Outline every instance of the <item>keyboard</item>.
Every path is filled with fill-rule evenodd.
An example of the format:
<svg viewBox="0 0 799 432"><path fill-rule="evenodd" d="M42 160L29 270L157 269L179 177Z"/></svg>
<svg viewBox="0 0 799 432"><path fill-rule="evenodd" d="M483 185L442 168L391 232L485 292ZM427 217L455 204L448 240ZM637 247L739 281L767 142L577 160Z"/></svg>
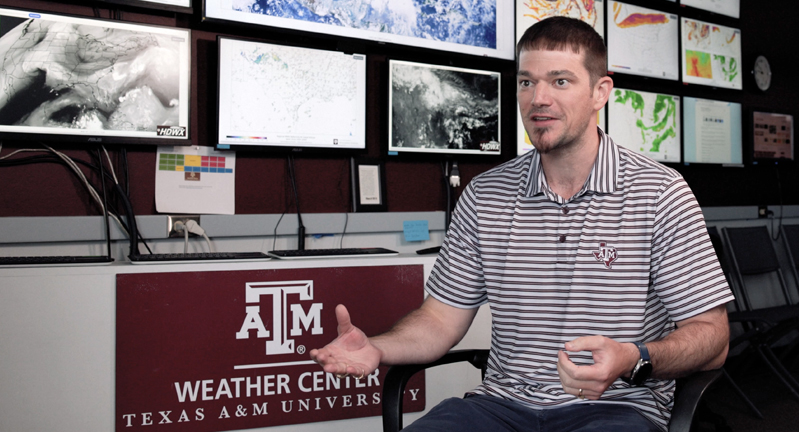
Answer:
<svg viewBox="0 0 799 432"><path fill-rule="evenodd" d="M268 254L272 257L285 260L298 259L331 258L342 258L362 256L367 257L376 257L395 256L399 254L397 251L381 248L342 248L338 249L317 249L295 250L285 250L269 251Z"/></svg>
<svg viewBox="0 0 799 432"><path fill-rule="evenodd" d="M133 264L152 264L175 263L214 262L231 262L254 261L265 261L271 259L269 256L261 252L213 252L209 253L176 253L154 254L145 254L131 255L129 258Z"/></svg>
<svg viewBox="0 0 799 432"><path fill-rule="evenodd" d="M0 257L0 266L16 267L19 266L76 266L99 265L111 264L115 260L107 256L11 256L9 257Z"/></svg>

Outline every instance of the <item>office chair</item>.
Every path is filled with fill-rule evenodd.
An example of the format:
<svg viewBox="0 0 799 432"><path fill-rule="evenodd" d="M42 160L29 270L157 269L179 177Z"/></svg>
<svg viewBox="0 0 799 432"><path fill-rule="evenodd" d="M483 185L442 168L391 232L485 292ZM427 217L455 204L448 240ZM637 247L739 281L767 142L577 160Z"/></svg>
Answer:
<svg viewBox="0 0 799 432"><path fill-rule="evenodd" d="M782 225L781 229L782 231L782 238L790 263L790 268L794 278L795 286L799 284L799 225ZM788 354L790 350L786 350L785 354Z"/></svg>
<svg viewBox="0 0 799 432"><path fill-rule="evenodd" d="M408 381L415 373L428 368L458 362L467 361L475 367L481 370L483 378L486 370L489 350L457 350L451 351L438 360L430 363L392 366L385 376L382 401L383 432L397 432L402 429L403 392ZM722 375L721 369L695 373L687 377L678 379L672 416L669 426L669 432L689 432L698 405L706 389Z"/></svg>
<svg viewBox="0 0 799 432"><path fill-rule="evenodd" d="M750 347L797 399L799 399L799 384L774 353L772 347L799 328L799 306L793 304L770 235L765 226L756 227L724 228L724 233L738 290L736 298L737 311L728 313L729 322L740 322L744 324L746 332L731 342L730 349L743 343L748 343ZM769 306L755 306L753 300L765 298L770 294L775 295L773 288L769 291L769 284L751 280L760 277L761 282L763 277L775 274L780 290L772 301L778 304Z"/></svg>
<svg viewBox="0 0 799 432"><path fill-rule="evenodd" d="M729 277L729 263L727 262L721 235L717 227L711 226L707 228L708 234L717 256L718 260L728 284L732 290L733 285ZM728 382L739 397L750 409L758 418L763 419L764 416L728 373L726 367L721 368L722 375ZM742 334L735 337L730 343L730 353L733 353L733 348L744 343L757 333L756 331L742 327ZM736 306L734 301L732 306ZM736 307L736 312L740 310ZM731 324L731 330L731 334L733 329Z"/></svg>

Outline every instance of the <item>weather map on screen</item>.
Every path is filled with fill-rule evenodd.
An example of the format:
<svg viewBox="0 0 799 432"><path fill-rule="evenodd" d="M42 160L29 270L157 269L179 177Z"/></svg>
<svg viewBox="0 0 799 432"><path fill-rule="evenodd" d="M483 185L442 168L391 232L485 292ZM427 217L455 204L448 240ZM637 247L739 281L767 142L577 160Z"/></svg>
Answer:
<svg viewBox="0 0 799 432"><path fill-rule="evenodd" d="M219 76L218 149L247 146L253 147L293 149L304 148L331 149L365 149L365 137L366 59L364 55L262 43L221 37L219 41Z"/></svg>
<svg viewBox="0 0 799 432"><path fill-rule="evenodd" d="M501 148L499 139L500 125L500 72L493 72L391 60L389 82L389 152L399 152L488 155L501 156Z"/></svg>
<svg viewBox="0 0 799 432"><path fill-rule="evenodd" d="M204 0L204 16L208 18L255 24L392 43L470 54L510 59L514 59L512 0L445 0L433 3L425 0L412 0L375 2L367 0L335 1L301 0Z"/></svg>
<svg viewBox="0 0 799 432"><path fill-rule="evenodd" d="M532 25L544 19L554 16L564 16L579 19L589 24L604 38L604 7L603 0L516 0L516 42L520 39L524 32Z"/></svg>
<svg viewBox="0 0 799 432"><path fill-rule="evenodd" d="M610 4L611 10L608 22L608 70L618 72L674 80L679 80L679 34L679 20L676 15L613 1Z"/></svg>
<svg viewBox="0 0 799 432"><path fill-rule="evenodd" d="M47 136L78 141L91 139L95 142L109 141L186 140L188 136L189 117L190 35L188 30L122 23L0 8L0 70L4 78L0 81L0 133L7 133L19 138Z"/></svg>
<svg viewBox="0 0 799 432"><path fill-rule="evenodd" d="M680 97L673 95L653 93L636 90L628 90L614 87L608 102L608 133L613 137L615 142L627 148L661 162L680 162Z"/></svg>
<svg viewBox="0 0 799 432"><path fill-rule="evenodd" d="M681 0L681 4L729 16L736 18L740 18L740 0Z"/></svg>
<svg viewBox="0 0 799 432"><path fill-rule="evenodd" d="M741 58L742 60L740 30L732 28L690 19L682 18L682 44L683 82L736 89L742 89Z"/></svg>
<svg viewBox="0 0 799 432"><path fill-rule="evenodd" d="M691 163L742 164L742 135L741 104L737 103L689 97L684 97L684 162Z"/></svg>

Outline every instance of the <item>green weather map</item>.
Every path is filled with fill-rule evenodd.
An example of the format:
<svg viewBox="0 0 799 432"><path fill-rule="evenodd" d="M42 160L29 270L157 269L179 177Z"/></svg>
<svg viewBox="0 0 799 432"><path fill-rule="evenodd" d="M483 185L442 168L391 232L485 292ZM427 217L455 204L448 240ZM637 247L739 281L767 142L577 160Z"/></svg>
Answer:
<svg viewBox="0 0 799 432"><path fill-rule="evenodd" d="M724 80L730 82L734 82L739 73L738 64L738 60L734 57L729 57L722 55L714 55L713 58L720 66Z"/></svg>
<svg viewBox="0 0 799 432"><path fill-rule="evenodd" d="M615 89L610 102L610 123L609 132L617 143L660 161L679 162L679 98L675 96L623 89Z"/></svg>

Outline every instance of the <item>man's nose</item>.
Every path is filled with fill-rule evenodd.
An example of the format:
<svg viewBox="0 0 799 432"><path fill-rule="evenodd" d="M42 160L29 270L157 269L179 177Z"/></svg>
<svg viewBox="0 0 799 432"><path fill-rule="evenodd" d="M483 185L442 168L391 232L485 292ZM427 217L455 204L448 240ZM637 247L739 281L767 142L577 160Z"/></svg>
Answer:
<svg viewBox="0 0 799 432"><path fill-rule="evenodd" d="M536 106L546 106L551 105L552 101L549 87L544 83L537 83L533 91L533 96L531 100L531 105Z"/></svg>

